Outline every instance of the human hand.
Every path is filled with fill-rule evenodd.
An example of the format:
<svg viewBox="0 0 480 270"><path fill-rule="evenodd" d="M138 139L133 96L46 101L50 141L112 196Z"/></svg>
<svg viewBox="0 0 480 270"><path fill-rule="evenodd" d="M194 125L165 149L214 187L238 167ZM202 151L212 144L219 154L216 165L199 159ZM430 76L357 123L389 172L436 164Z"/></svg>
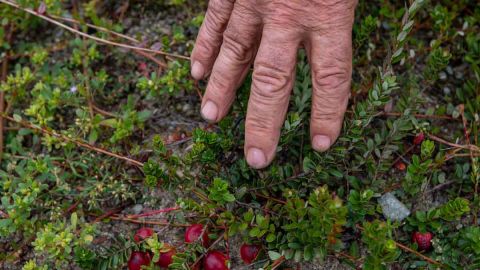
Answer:
<svg viewBox="0 0 480 270"><path fill-rule="evenodd" d="M254 62L253 78L246 120L245 153L248 164L257 169L266 167L274 158L281 130L288 107L289 99L295 78L295 70L298 47L303 46L307 52L312 72L312 106L310 126L310 135L313 148L318 151L326 151L335 141L339 135L349 98L352 66L352 45L351 36L356 0L210 0L208 10L198 36L191 58L192 67L190 72L195 79L200 80L211 74L202 103L202 115L206 120L217 122L225 116L234 100L236 90L242 83Z"/></svg>

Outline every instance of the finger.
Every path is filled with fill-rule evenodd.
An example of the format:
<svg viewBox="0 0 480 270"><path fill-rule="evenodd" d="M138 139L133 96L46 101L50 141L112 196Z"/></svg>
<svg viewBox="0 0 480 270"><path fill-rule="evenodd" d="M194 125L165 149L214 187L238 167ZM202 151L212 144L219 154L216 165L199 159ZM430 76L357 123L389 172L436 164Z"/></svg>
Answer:
<svg viewBox="0 0 480 270"><path fill-rule="evenodd" d="M245 153L248 164L254 168L260 169L266 167L274 158L279 138L280 132L288 107L289 96L293 85L295 73L295 67L297 52L300 41L299 31L292 31L281 29L274 29L266 27L263 31L262 40L256 58L254 67L253 80L248 107L246 122L245 149Z"/></svg>
<svg viewBox="0 0 480 270"><path fill-rule="evenodd" d="M202 116L207 120L215 122L223 118L227 113L235 97L236 90L241 84L248 72L255 53L261 31L261 19L244 7L240 6L237 2L226 30L225 30L222 47L213 67L205 95L202 102Z"/></svg>
<svg viewBox="0 0 480 270"><path fill-rule="evenodd" d="M199 80L204 78L209 73L218 54L223 38L223 33L228 22L234 5L235 0L210 0L204 22L201 27L191 56L191 74L193 78Z"/></svg>
<svg viewBox="0 0 480 270"><path fill-rule="evenodd" d="M312 34L307 44L308 55L312 72L312 82L313 86L312 99L312 107L310 128L310 132L313 148L318 151L324 151L328 150L338 137L342 128L344 114L346 110L350 93L352 66L352 54L351 31L346 30L333 33Z"/></svg>

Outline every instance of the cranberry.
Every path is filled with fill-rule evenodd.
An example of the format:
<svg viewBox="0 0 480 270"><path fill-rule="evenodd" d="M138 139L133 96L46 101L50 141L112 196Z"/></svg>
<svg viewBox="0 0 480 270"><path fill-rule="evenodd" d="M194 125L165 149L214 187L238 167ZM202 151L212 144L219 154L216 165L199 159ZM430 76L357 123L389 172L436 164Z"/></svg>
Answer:
<svg viewBox="0 0 480 270"><path fill-rule="evenodd" d="M166 247L170 249L169 250L164 252L160 252L160 256L158 262L156 262L156 266L157 265L164 268L168 268L169 265L173 262L173 258L172 258L176 253L176 251L174 247L168 246Z"/></svg>
<svg viewBox="0 0 480 270"><path fill-rule="evenodd" d="M144 241L146 239L151 237L154 233L153 229L151 228L146 227L142 227L135 233L134 237L134 241L137 243Z"/></svg>
<svg viewBox="0 0 480 270"><path fill-rule="evenodd" d="M188 243L192 243L196 241L200 236L203 233L202 239L202 243L204 247L208 246L209 241L207 229L205 227L205 232L203 232L204 226L200 224L194 224L187 228L187 229L185 233L185 242Z"/></svg>
<svg viewBox="0 0 480 270"><path fill-rule="evenodd" d="M256 260L258 256L261 249L261 246L252 244L254 245L244 243L241 247L240 250L240 254L242 259L246 264L250 264Z"/></svg>
<svg viewBox="0 0 480 270"><path fill-rule="evenodd" d="M208 252L204 259L203 266L204 266L204 270L229 270L227 257L222 253L218 251L212 251Z"/></svg>
<svg viewBox="0 0 480 270"><path fill-rule="evenodd" d="M431 241L433 237L433 234L429 232L423 233L418 232L414 232L412 236L412 241L415 243L417 243L419 250L423 250L426 251L430 249L432 245Z"/></svg>
<svg viewBox="0 0 480 270"><path fill-rule="evenodd" d="M128 262L128 269L131 270L141 270L141 267L150 265L151 259L150 254L143 252L138 251L134 251L131 255Z"/></svg>
<svg viewBox="0 0 480 270"><path fill-rule="evenodd" d="M419 145L424 141L425 137L424 133L423 132L418 134L417 134L414 139L413 141L414 145Z"/></svg>

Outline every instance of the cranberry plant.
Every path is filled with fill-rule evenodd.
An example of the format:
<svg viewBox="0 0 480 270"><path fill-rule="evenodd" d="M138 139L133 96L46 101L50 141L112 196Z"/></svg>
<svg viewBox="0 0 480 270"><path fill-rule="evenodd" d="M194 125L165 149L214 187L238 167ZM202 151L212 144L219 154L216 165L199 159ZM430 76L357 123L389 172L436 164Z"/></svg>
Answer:
<svg viewBox="0 0 480 270"><path fill-rule="evenodd" d="M351 101L340 137L329 151L317 154L309 145L309 121L312 87L308 62L303 51L299 53L296 81L274 163L264 170L249 169L243 155L244 122L251 78L240 88L231 113L217 125L205 123L198 117L198 105L206 83L190 79L188 58L206 6L205 1L26 1L0 0L1 121L0 128L0 266L13 269L162 269L275 269L319 265L332 258L353 269L478 269L480 265L479 197L480 165L479 123L480 99L480 8L472 1L408 1L407 5L387 0L359 1L354 29L354 69ZM406 220L394 220L384 214L378 200L385 193L392 193L411 212ZM136 27L146 21L147 29Z"/></svg>

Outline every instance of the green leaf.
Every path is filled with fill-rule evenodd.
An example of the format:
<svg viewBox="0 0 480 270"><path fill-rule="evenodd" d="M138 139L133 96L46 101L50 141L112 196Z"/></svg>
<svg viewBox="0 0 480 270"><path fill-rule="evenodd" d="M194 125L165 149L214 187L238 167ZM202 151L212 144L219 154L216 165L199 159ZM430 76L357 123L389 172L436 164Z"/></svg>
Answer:
<svg viewBox="0 0 480 270"><path fill-rule="evenodd" d="M269 244L270 243L274 241L275 241L276 237L276 235L272 233L271 233L267 235L266 240Z"/></svg>
<svg viewBox="0 0 480 270"><path fill-rule="evenodd" d="M250 229L249 236L252 237L257 237L260 233L260 229L256 227L254 228L251 230Z"/></svg>
<svg viewBox="0 0 480 270"><path fill-rule="evenodd" d="M270 260L274 261L279 259L283 256L279 253L274 251L268 251L268 255L270 259Z"/></svg>

